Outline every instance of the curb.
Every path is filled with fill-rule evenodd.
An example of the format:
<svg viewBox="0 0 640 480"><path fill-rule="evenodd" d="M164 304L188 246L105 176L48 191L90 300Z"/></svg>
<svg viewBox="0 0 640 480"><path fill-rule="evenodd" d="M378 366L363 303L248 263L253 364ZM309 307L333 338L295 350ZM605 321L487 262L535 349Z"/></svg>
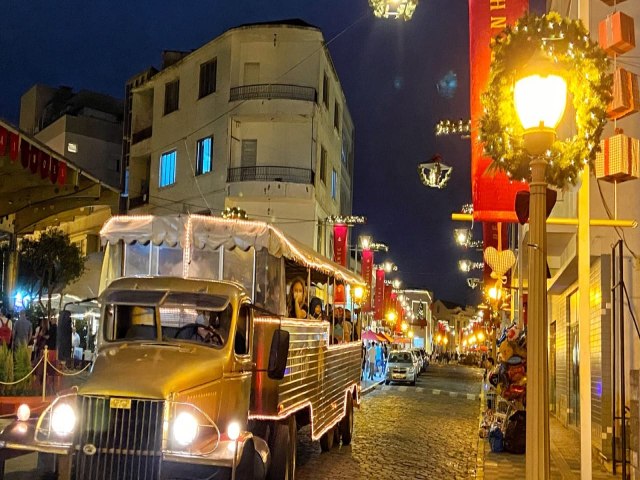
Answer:
<svg viewBox="0 0 640 480"><path fill-rule="evenodd" d="M377 386L382 385L384 382L384 380L380 380L361 390L360 394L363 396L369 393L374 390Z"/></svg>
<svg viewBox="0 0 640 480"><path fill-rule="evenodd" d="M480 437L478 433L476 433L477 439L476 463L475 468L475 474L472 478L479 480L484 480L485 444L485 439ZM483 409L485 405L485 398L484 385L481 387L479 396L480 402L479 423L478 428L481 424L483 419Z"/></svg>

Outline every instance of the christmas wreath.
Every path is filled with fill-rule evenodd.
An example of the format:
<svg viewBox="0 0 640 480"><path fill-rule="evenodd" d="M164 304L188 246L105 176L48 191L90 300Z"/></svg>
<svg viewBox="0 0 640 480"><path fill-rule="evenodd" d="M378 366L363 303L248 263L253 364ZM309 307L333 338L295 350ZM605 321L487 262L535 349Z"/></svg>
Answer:
<svg viewBox="0 0 640 480"><path fill-rule="evenodd" d="M599 140L606 121L606 110L611 98L611 76L608 72L608 60L604 51L592 41L582 22L564 18L554 12L540 16L528 15L522 18L513 27L508 27L491 41L492 59L488 89L482 96L485 111L480 121L480 139L484 145L485 154L494 159L490 168L505 171L509 177L519 180L526 180L530 177L529 165L530 155L524 150L522 137L523 129L516 112L513 97L513 87L516 74L538 50L564 70L571 103L575 111L576 133L567 139L558 139L547 153L548 165L546 170L547 182L551 185L562 188L575 183L583 164L592 164L599 149Z"/></svg>

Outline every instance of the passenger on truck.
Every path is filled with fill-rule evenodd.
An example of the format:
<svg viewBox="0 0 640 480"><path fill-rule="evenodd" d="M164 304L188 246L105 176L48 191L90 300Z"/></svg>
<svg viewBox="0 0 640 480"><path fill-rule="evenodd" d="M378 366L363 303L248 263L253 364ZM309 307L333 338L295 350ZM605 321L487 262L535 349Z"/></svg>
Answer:
<svg viewBox="0 0 640 480"><path fill-rule="evenodd" d="M308 315L308 307L306 303L306 289L304 280L299 277L295 277L291 283L287 300L288 311L288 315L290 318L305 319Z"/></svg>

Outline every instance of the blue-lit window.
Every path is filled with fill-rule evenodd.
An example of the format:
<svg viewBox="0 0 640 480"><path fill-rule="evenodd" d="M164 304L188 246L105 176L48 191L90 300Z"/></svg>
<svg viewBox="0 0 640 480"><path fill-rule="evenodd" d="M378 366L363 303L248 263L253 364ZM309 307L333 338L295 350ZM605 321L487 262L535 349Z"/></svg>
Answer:
<svg viewBox="0 0 640 480"><path fill-rule="evenodd" d="M202 139L198 140L196 150L197 150L196 154L196 175L206 174L212 170L212 161L213 137L207 137Z"/></svg>
<svg viewBox="0 0 640 480"><path fill-rule="evenodd" d="M169 186L175 183L176 179L176 168L177 152L174 150L169 152L163 153L160 158L160 164L159 187L164 187Z"/></svg>
<svg viewBox="0 0 640 480"><path fill-rule="evenodd" d="M332 171L331 184L331 196L333 200L337 200L338 188L338 176L337 172L334 168Z"/></svg>

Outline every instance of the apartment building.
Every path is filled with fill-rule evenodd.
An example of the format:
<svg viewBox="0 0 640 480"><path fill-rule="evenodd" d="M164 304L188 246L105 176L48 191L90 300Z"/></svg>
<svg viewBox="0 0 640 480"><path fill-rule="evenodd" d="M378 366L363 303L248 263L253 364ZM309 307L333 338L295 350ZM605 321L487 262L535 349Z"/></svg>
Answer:
<svg viewBox="0 0 640 480"><path fill-rule="evenodd" d="M217 215L227 207L240 207L252 219L270 222L302 242L326 254L330 241L324 220L328 215L351 214L354 159L354 128L339 80L320 29L299 20L239 25L192 52L164 51L161 69L151 68L130 79L126 87L123 152L127 171L128 204L131 211L156 213L199 212Z"/></svg>

